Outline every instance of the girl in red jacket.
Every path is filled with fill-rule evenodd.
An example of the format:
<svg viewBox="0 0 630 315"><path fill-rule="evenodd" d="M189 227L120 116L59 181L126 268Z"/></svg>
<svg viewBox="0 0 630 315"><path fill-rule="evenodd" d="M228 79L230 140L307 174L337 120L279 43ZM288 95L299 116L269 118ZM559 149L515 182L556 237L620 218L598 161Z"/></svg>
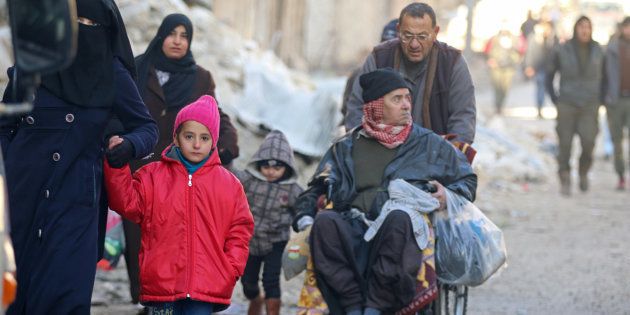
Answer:
<svg viewBox="0 0 630 315"><path fill-rule="evenodd" d="M254 222L242 186L233 174L222 167L216 148L219 131L219 114L216 102L212 96L204 95L193 103L183 108L176 117L173 136L173 144L163 151L161 161L150 163L140 169L132 176L128 165L116 170L105 161L105 176L110 208L141 226L142 234L140 254L140 300L155 314L210 314L224 309L229 305L233 289L237 280L243 273L248 258L248 243L252 235ZM113 148L123 142L122 138L112 137L109 146Z"/></svg>

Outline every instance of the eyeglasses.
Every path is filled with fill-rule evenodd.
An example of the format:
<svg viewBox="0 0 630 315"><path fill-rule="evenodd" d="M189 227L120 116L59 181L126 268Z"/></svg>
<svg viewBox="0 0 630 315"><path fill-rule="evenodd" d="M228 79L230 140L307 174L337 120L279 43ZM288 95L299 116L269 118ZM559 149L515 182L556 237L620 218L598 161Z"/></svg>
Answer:
<svg viewBox="0 0 630 315"><path fill-rule="evenodd" d="M420 34L401 34L400 37L401 42L405 43L405 44L409 43L414 39L418 40L420 42L428 41L432 39L433 35L431 34L426 33L422 33Z"/></svg>

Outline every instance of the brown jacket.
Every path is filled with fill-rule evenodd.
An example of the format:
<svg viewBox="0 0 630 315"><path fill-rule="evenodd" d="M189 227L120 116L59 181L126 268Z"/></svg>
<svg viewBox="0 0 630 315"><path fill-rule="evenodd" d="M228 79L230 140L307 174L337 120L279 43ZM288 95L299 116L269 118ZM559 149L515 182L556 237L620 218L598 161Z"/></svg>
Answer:
<svg viewBox="0 0 630 315"><path fill-rule="evenodd" d="M173 127L176 116L179 111L173 109L169 110L166 103L164 93L160 85L154 68L151 67L147 81L147 92L143 97L146 105L152 117L156 120L160 134L158 141L153 151L153 155L147 158L130 162L133 171L150 162L155 161L159 161L163 150L173 142ZM219 108L220 118L220 124L219 137L217 146L224 165L232 161L224 161L226 156L235 159L239 154L239 150L237 140L237 133L235 128L230 121L230 117ZM203 95L208 95L215 96L215 84L211 73L197 64L196 78L196 82L192 90L190 103ZM229 152L227 156L225 151Z"/></svg>

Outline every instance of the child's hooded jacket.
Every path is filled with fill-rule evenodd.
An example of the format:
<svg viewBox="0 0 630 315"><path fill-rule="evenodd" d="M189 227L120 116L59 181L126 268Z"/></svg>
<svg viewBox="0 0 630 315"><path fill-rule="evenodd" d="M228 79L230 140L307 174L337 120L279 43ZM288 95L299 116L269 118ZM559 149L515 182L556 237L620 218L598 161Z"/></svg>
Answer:
<svg viewBox="0 0 630 315"><path fill-rule="evenodd" d="M253 231L253 220L242 186L234 175L223 168L216 150L212 151L206 163L191 175L178 158L173 145L164 150L161 161L148 164L137 171L132 178L128 165L121 169L113 169L105 162L105 175L110 207L125 217L141 225L142 237L139 258L140 267L141 301L173 301L188 298L195 300L221 304L229 304L236 281L243 273L248 255L248 243Z"/></svg>
<svg viewBox="0 0 630 315"><path fill-rule="evenodd" d="M254 235L250 242L250 254L258 256L266 255L271 252L273 243L288 241L290 234L290 227L294 214L293 206L297 197L303 190L297 183L297 175L293 152L286 138L282 132L274 130L267 135L257 152L252 157L245 171L236 171L235 173L243 185L254 217L255 225ZM260 172L257 166L257 162L272 159L280 161L287 165L287 172L291 172L291 176L274 183L268 181Z"/></svg>

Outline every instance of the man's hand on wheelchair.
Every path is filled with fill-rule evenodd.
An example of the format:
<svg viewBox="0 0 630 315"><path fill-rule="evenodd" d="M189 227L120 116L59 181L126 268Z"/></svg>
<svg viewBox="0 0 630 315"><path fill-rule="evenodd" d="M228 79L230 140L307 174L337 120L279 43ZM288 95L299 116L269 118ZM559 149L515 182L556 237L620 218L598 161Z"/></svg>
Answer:
<svg viewBox="0 0 630 315"><path fill-rule="evenodd" d="M440 205L439 209L436 210L442 210L446 208L446 194L445 187L440 183L437 181L433 180L428 183L434 184L437 189L437 191L431 194L431 195L439 201Z"/></svg>

